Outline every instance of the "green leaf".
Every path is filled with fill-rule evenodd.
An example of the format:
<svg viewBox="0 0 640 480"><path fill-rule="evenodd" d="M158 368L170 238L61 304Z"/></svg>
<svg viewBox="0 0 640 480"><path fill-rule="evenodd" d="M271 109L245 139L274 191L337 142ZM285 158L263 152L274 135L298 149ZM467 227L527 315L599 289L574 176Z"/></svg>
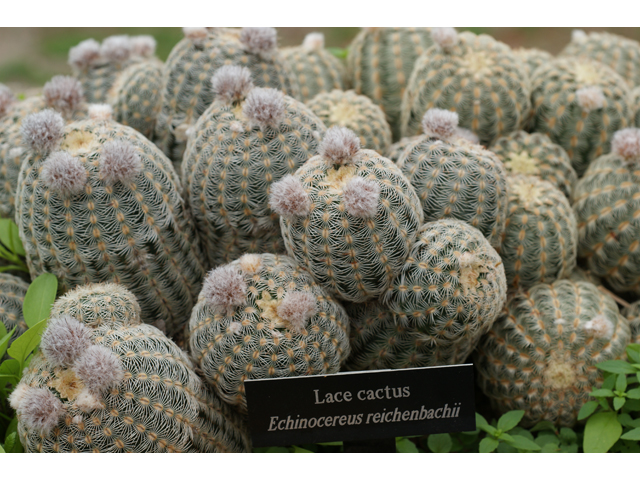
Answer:
<svg viewBox="0 0 640 480"><path fill-rule="evenodd" d="M344 442L340 441L335 441L337 442L326 442L320 443L317 445L326 446L342 446Z"/></svg>
<svg viewBox="0 0 640 480"><path fill-rule="evenodd" d="M501 432L498 436L497 438L506 442L510 442L512 441L512 437L510 434L503 432Z"/></svg>
<svg viewBox="0 0 640 480"><path fill-rule="evenodd" d="M530 440L523 436L519 435L513 435L511 440L507 442L514 447L520 449L520 450L539 451L542 449L536 442Z"/></svg>
<svg viewBox="0 0 640 480"><path fill-rule="evenodd" d="M626 351L628 356L633 362L640 363L640 344L632 344L628 346L627 347Z"/></svg>
<svg viewBox="0 0 640 480"><path fill-rule="evenodd" d="M0 359L3 357L8 347L9 342L11 338L17 327L17 326L12 329L11 332L7 333L3 323L1 322L0 321L0 325L2 325L2 329L6 332L5 333L4 335L0 334Z"/></svg>
<svg viewBox="0 0 640 480"><path fill-rule="evenodd" d="M9 249L11 253L23 256L27 255L26 254L19 236L17 225L10 219L0 219L0 242Z"/></svg>
<svg viewBox="0 0 640 480"><path fill-rule="evenodd" d="M314 453L309 450L305 449L302 448L297 446L293 446L293 453Z"/></svg>
<svg viewBox="0 0 640 480"><path fill-rule="evenodd" d="M575 432L571 429L566 427L562 427L559 434L561 440L566 443L575 443L577 440L577 436Z"/></svg>
<svg viewBox="0 0 640 480"><path fill-rule="evenodd" d="M631 430L620 437L621 439L626 440L640 441L640 428L636 428L632 430Z"/></svg>
<svg viewBox="0 0 640 480"><path fill-rule="evenodd" d="M397 452L402 453L419 453L416 445L410 440L407 438L401 437L396 439L396 446Z"/></svg>
<svg viewBox="0 0 640 480"><path fill-rule="evenodd" d="M629 390L627 393L627 398L632 399L640 399L640 388L636 388Z"/></svg>
<svg viewBox="0 0 640 480"><path fill-rule="evenodd" d="M532 432L538 431L549 430L555 432L555 427L553 423L549 421L542 421L538 423L537 424L529 430ZM597 402L593 402L591 403L596 403L596 407L597 406Z"/></svg>
<svg viewBox="0 0 640 480"><path fill-rule="evenodd" d="M20 365L23 365L26 359L31 353L40 343L41 335L47 324L47 320L45 319L30 328L14 341L8 350L9 355L20 362Z"/></svg>
<svg viewBox="0 0 640 480"><path fill-rule="evenodd" d="M334 47L330 47L326 49L333 55L340 59L346 59L348 54L348 49Z"/></svg>
<svg viewBox="0 0 640 480"><path fill-rule="evenodd" d="M626 398L622 397L615 397L613 400L613 404L614 408L616 411L621 409L624 405L626 401Z"/></svg>
<svg viewBox="0 0 640 480"><path fill-rule="evenodd" d="M578 453L578 444L574 443L573 444L565 445L560 445L560 452L565 453Z"/></svg>
<svg viewBox="0 0 640 480"><path fill-rule="evenodd" d="M544 450L544 446L551 444L557 447L560 443L560 439L554 435L548 434L544 434L539 436L534 440L536 444L543 448Z"/></svg>
<svg viewBox="0 0 640 480"><path fill-rule="evenodd" d="M3 338L7 333L6 327L5 326L3 322L0 322L0 338ZM0 356L1 358L1 354Z"/></svg>
<svg viewBox="0 0 640 480"><path fill-rule="evenodd" d="M14 447L17 439L17 435L15 432L9 435L8 435L5 441L4 448L7 453L14 453Z"/></svg>
<svg viewBox="0 0 640 480"><path fill-rule="evenodd" d="M10 383L15 386L19 381L21 376L21 372L20 365L19 361L14 359L8 359L0 364L0 378L4 382Z"/></svg>
<svg viewBox="0 0 640 480"><path fill-rule="evenodd" d="M56 276L50 273L43 273L34 280L29 287L25 296L23 306L23 314L25 321L29 328L50 317L51 307L55 300L58 282Z"/></svg>
<svg viewBox="0 0 640 480"><path fill-rule="evenodd" d="M1 444L0 447L0 453L6 453Z"/></svg>
<svg viewBox="0 0 640 480"><path fill-rule="evenodd" d="M452 445L452 440L450 435L445 433L446 434L435 434L429 435L427 442L429 448L432 452L437 453L450 453Z"/></svg>
<svg viewBox="0 0 640 480"><path fill-rule="evenodd" d="M544 453L557 453L559 450L558 444L551 443L547 443L542 446L541 452Z"/></svg>
<svg viewBox="0 0 640 480"><path fill-rule="evenodd" d="M517 426L523 417L525 412L522 410L514 410L506 413L499 418L497 425L498 429L503 431L508 431Z"/></svg>
<svg viewBox="0 0 640 480"><path fill-rule="evenodd" d="M6 438L12 433L17 432L18 426L18 421L17 417L14 416L9 425L7 428L5 436L5 440L6 442Z"/></svg>
<svg viewBox="0 0 640 480"><path fill-rule="evenodd" d="M611 390L607 389L596 389L589 394L593 397L599 398L604 397L612 397L615 395L614 394Z"/></svg>
<svg viewBox="0 0 640 480"><path fill-rule="evenodd" d="M606 389L610 389L611 391L614 387L616 378L615 375L608 373L605 374L605 379L601 387L601 388Z"/></svg>
<svg viewBox="0 0 640 480"><path fill-rule="evenodd" d="M479 453L489 453L494 451L497 447L499 443L500 442L496 439L491 437L484 437L486 438L482 439L479 445Z"/></svg>
<svg viewBox="0 0 640 480"><path fill-rule="evenodd" d="M616 442L620 437L622 433L622 427L618 421L616 412L601 412L590 417L585 426L583 446L584 453L606 453Z"/></svg>
<svg viewBox="0 0 640 480"><path fill-rule="evenodd" d="M475 416L476 422L476 428L481 428L479 427L484 426L488 425L488 423L484 417L480 414L476 412Z"/></svg>
<svg viewBox="0 0 640 480"><path fill-rule="evenodd" d="M578 420L582 420L588 417L595 412L599 404L597 401L591 401L584 403L580 410L577 418Z"/></svg>
<svg viewBox="0 0 640 480"><path fill-rule="evenodd" d="M515 427L509 431L513 435L520 435L524 436L533 442L534 438L534 437L532 433L528 430L521 427Z"/></svg>
<svg viewBox="0 0 640 480"><path fill-rule="evenodd" d="M620 374L617 376L616 385L616 390L621 392L626 390L627 387L626 374Z"/></svg>
<svg viewBox="0 0 640 480"><path fill-rule="evenodd" d="M596 367L603 371L608 372L619 374L636 373L637 370L631 365L625 361L619 360L609 360L596 364Z"/></svg>

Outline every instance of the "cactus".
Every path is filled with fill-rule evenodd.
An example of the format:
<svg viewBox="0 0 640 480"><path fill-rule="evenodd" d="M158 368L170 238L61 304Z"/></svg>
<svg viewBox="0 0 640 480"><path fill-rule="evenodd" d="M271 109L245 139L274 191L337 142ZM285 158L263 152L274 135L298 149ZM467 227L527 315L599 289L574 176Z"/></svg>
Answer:
<svg viewBox="0 0 640 480"><path fill-rule="evenodd" d="M627 127L632 119L629 104L630 93L626 82L615 72L601 63L589 59L557 58L543 65L535 71L532 80L532 99L534 111L531 130L546 134L554 142L566 150L579 177L583 175L592 160L610 151L611 136L618 130Z"/></svg>
<svg viewBox="0 0 640 480"><path fill-rule="evenodd" d="M505 308L505 315L495 322L490 332L484 336L475 352L474 359L478 383L496 410L504 413L511 410L524 410L525 414L521 424L526 427L547 420L559 426L571 427L576 423L579 410L589 399L590 390L601 387L603 377L595 365L603 361L622 358L630 338L629 323L619 314L615 301L588 282L572 282L568 280L559 280L550 285L544 284L537 285L509 300Z"/></svg>
<svg viewBox="0 0 640 480"><path fill-rule="evenodd" d="M126 35L118 35L105 38L100 45L95 39L85 40L69 50L68 62L72 69L74 75L82 84L86 98L89 103L105 103L108 97L108 93L116 81L118 75L130 65L150 59L154 56L156 43L154 37L146 36L130 37Z"/></svg>
<svg viewBox="0 0 640 480"><path fill-rule="evenodd" d="M244 67L226 66L218 70L212 80L216 94L213 104L205 111L196 124L185 155L183 174L185 197L193 214L196 226L204 243L209 268L237 259L243 253L284 253L278 218L269 208L268 202L271 185L287 175L293 174L302 164L317 153L319 142L326 129L321 120L302 103L274 89L253 88L250 71ZM258 248L245 250L230 247L238 242L246 248L255 243ZM272 251L268 248L275 243L280 246L279 250ZM235 250L233 255L219 255L229 249Z"/></svg>
<svg viewBox="0 0 640 480"><path fill-rule="evenodd" d="M503 261L509 287L526 289L538 283L550 283L566 275L575 267L577 251L577 232L575 216L567 198L552 184L532 176L518 175L507 178L507 189L509 193L509 202L506 223L500 246L498 250Z"/></svg>
<svg viewBox="0 0 640 480"><path fill-rule="evenodd" d="M631 343L640 344L640 301L636 301L627 307L621 313L626 317L629 322L631 334Z"/></svg>
<svg viewBox="0 0 640 480"><path fill-rule="evenodd" d="M580 30L574 30L571 41L559 55L569 57L586 57L602 63L610 67L626 80L631 87L640 86L640 42L607 32L592 32L588 34Z"/></svg>
<svg viewBox="0 0 640 480"><path fill-rule="evenodd" d="M523 63L529 77L531 77L533 73L537 68L553 59L553 55L546 51L535 48L518 48L513 50L513 52Z"/></svg>
<svg viewBox="0 0 640 480"><path fill-rule="evenodd" d="M354 132L342 127L332 127L327 132L320 148L320 153L303 164L293 176L287 176L271 187L270 207L281 216L281 229L287 251L302 266L308 269L314 279L331 293L344 300L362 302L373 299L383 293L403 266L423 219L422 209L414 189L395 164L371 150L361 150L358 138Z"/></svg>
<svg viewBox="0 0 640 480"><path fill-rule="evenodd" d="M636 127L636 128L640 128L640 87L636 87L632 92L632 98L631 107L633 122L632 120L632 125Z"/></svg>
<svg viewBox="0 0 640 480"><path fill-rule="evenodd" d="M349 353L349 320L343 308L301 268L289 257L270 254L246 254L239 259L211 271L205 280L199 299L192 313L189 325L191 354L198 364L205 378L224 401L236 407L244 414L247 410L244 383L246 379L274 378L336 373Z"/></svg>
<svg viewBox="0 0 640 480"><path fill-rule="evenodd" d="M346 74L345 69L341 61L324 48L324 35L320 33L308 33L301 46L284 48L280 51L296 76L300 89L301 100L306 103L320 93L330 92L335 89L344 90L346 85Z"/></svg>
<svg viewBox="0 0 640 480"><path fill-rule="evenodd" d="M516 57L508 46L486 35L477 36L470 32L457 33L452 29L433 29L435 44L417 60L402 102L401 128L402 136L409 136L421 133L421 120L427 110L434 108L456 111L460 119L460 126L469 129L478 136L481 144L488 145L496 138L519 129L529 115L531 104L529 98L529 82L522 62Z"/></svg>
<svg viewBox="0 0 640 480"><path fill-rule="evenodd" d="M359 137L362 148L372 149L382 154L391 146L391 131L381 108L365 96L356 94L353 90L348 91L334 90L328 93L320 93L306 104L328 127L335 126L345 127L355 132Z"/></svg>
<svg viewBox="0 0 640 480"><path fill-rule="evenodd" d="M90 111L90 119L65 125L61 116L49 109L27 117L22 124L23 135L29 151L21 167L16 196L16 219L32 277L46 271L57 275L62 292L82 284L107 281L123 284L135 294L143 307L143 320L148 323L159 321L165 322L168 335L176 335L181 331L196 300L204 270L201 262L197 239L180 194L180 182L170 162L149 140L133 129L111 121L109 106L94 106Z"/></svg>
<svg viewBox="0 0 640 480"><path fill-rule="evenodd" d="M535 133L529 134L523 131L518 131L507 136L499 138L490 148L503 163L508 172L513 174L534 175L557 186L569 199L577 181L577 175L565 150L551 141L546 135Z"/></svg>
<svg viewBox="0 0 640 480"><path fill-rule="evenodd" d="M423 126L425 134L405 149L397 163L418 193L426 221L433 221L445 218L454 218L464 221L477 228L488 238L494 247L498 245L505 221L508 200L506 186L506 173L502 164L495 154L481 146L473 144L459 137L456 130L458 118L456 113L432 108L424 115Z"/></svg>
<svg viewBox="0 0 640 480"><path fill-rule="evenodd" d="M352 86L356 93L367 96L382 108L391 127L394 141L400 140L400 105L410 76L416 61L432 44L430 28L376 27L366 27L356 36L350 45L347 60L348 75Z"/></svg>
<svg viewBox="0 0 640 480"><path fill-rule="evenodd" d="M589 270L594 274L605 279L616 292L640 292L640 129L626 129L615 133L612 144L612 152L597 159L590 165L584 176L578 183L574 192L573 206L578 224L578 257L586 259Z"/></svg>
<svg viewBox="0 0 640 480"><path fill-rule="evenodd" d="M295 98L299 98L299 88L295 76L277 49L276 29L262 28L245 28L241 30L220 28L207 29L201 28L184 29L186 37L174 47L165 64L163 72L163 81L162 106L156 125L156 142L163 152L176 163L182 160L186 142L186 132L212 103L215 95L209 80L218 68L228 64L247 67L250 71L253 82L256 86L276 88Z"/></svg>
<svg viewBox="0 0 640 480"><path fill-rule="evenodd" d="M157 328L141 323L141 310L134 296L122 286L113 284L97 284L77 288L54 303L51 318L42 336L41 351L35 355L10 399L11 404L18 414L18 433L27 452L242 452L250 449L245 427L238 415L216 396L206 390L206 386L196 374L189 358Z"/></svg>
<svg viewBox="0 0 640 480"><path fill-rule="evenodd" d="M3 323L8 334L15 326L16 330L11 337L10 343L27 330L28 327L24 321L23 312L23 303L29 284L20 278L11 274L5 273L0 273L0 322Z"/></svg>

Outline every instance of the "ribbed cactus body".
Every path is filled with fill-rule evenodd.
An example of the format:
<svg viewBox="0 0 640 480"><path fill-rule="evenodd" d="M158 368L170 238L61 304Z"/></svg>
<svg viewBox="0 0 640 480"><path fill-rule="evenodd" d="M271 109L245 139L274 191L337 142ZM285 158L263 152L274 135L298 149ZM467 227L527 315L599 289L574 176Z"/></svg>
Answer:
<svg viewBox="0 0 640 480"><path fill-rule="evenodd" d="M454 218L466 222L480 230L495 247L498 243L504 226L508 200L506 186L506 173L502 163L495 154L481 146L472 144L462 139L453 139L450 144L430 135L424 135L406 148L398 161L398 165L414 187L420 199L426 222L447 218Z"/></svg>
<svg viewBox="0 0 640 480"><path fill-rule="evenodd" d="M161 108L162 80L162 72L163 64L158 60L155 59L136 63L123 70L118 76L109 92L108 99L113 108L115 120L124 125L130 126L141 133L147 138L152 139L155 127L156 120Z"/></svg>
<svg viewBox="0 0 640 480"><path fill-rule="evenodd" d="M350 46L347 61L348 73L352 88L359 94L367 96L383 109L393 133L393 140L400 140L400 108L402 99L417 58L432 45L430 28L370 27L364 29L355 37Z"/></svg>
<svg viewBox="0 0 640 480"><path fill-rule="evenodd" d="M632 92L632 98L631 107L633 122L633 126L640 129L640 87L636 87Z"/></svg>
<svg viewBox="0 0 640 480"><path fill-rule="evenodd" d="M398 141L389 146L384 156L397 164L397 163L405 149L411 144L417 140L421 139L422 135L418 135L410 137L404 137Z"/></svg>
<svg viewBox="0 0 640 480"><path fill-rule="evenodd" d="M0 319L8 334L15 326L16 330L10 340L11 342L27 330L28 327L24 321L23 312L23 303L29 284L18 277L7 273L0 273Z"/></svg>
<svg viewBox="0 0 640 480"><path fill-rule="evenodd" d="M134 296L120 285L101 284L78 288L57 301L52 309L52 319L63 317L89 335L87 352L100 346L103 356L119 364L122 377L102 391L96 391L95 380L87 377L85 372L100 369L82 354L61 365L46 347L34 357L16 390L22 398L16 397L19 423L18 432L27 452L242 452L250 449L246 428L238 415L216 396L209 391L194 371L192 363L185 353L155 327L141 324L139 307ZM28 404L36 391L45 396L53 396L51 403L63 406L58 412L37 412L41 415L48 413L51 424L46 432L32 426L33 406ZM43 335L44 343L60 329L51 320ZM68 344L58 348L68 350L73 346Z"/></svg>
<svg viewBox="0 0 640 480"><path fill-rule="evenodd" d="M629 89L625 81L615 72L601 63L589 59L557 58L539 67L532 78L532 100L534 112L531 130L546 134L554 142L566 150L578 176L582 176L591 161L601 155L609 152L611 138L614 132L628 126L631 120L631 113L629 107Z"/></svg>
<svg viewBox="0 0 640 480"><path fill-rule="evenodd" d="M435 44L417 60L402 101L401 131L403 137L421 133L421 121L426 111L433 108L456 111L460 117L459 125L472 131L478 136L482 145L487 145L500 136L518 130L529 115L531 104L529 98L529 84L523 64L512 52L508 46L486 35L477 36L469 32L463 32L457 36L457 42L448 49Z"/></svg>
<svg viewBox="0 0 640 480"><path fill-rule="evenodd" d="M26 252L26 260L33 277L43 272L50 272L58 276L60 288L65 291L82 284L109 281L124 285L136 295L142 306L143 322L164 321L168 335L176 335L181 331L196 300L204 272L197 238L180 193L180 182L170 162L156 146L135 130L108 120L89 120L69 124L60 131L61 138L47 149L39 153L32 149L22 165L17 191L16 219Z"/></svg>
<svg viewBox="0 0 640 480"><path fill-rule="evenodd" d="M507 178L507 189L509 193L509 203L505 228L500 246L498 250L503 261L508 285L512 288L528 288L538 283L550 283L568 274L575 267L577 252L577 232L575 216L567 198L554 185L531 176L519 175Z"/></svg>
<svg viewBox="0 0 640 480"><path fill-rule="evenodd" d="M276 88L295 98L299 97L299 88L294 74L275 47L264 53L253 53L241 40L242 30L213 28L201 41L195 41L189 38L182 39L173 49L164 65L163 77L162 106L158 119L155 132L157 144L165 154L175 162L181 161L184 153L187 128L193 125L212 103L214 95L210 80L215 71L224 65L236 65L248 68L251 72L252 80L256 86Z"/></svg>
<svg viewBox="0 0 640 480"><path fill-rule="evenodd" d="M510 173L536 176L555 185L569 198L577 181L577 175L565 150L551 141L546 135L535 133L530 134L523 131L518 131L507 136L499 138L490 148L503 163L506 170Z"/></svg>
<svg viewBox="0 0 640 480"><path fill-rule="evenodd" d="M629 322L631 334L631 343L640 344L640 301L636 301L627 307L621 313L626 317Z"/></svg>
<svg viewBox="0 0 640 480"><path fill-rule="evenodd" d="M310 33L305 39L302 45L294 47L282 48L281 53L295 75L299 84L301 100L306 103L320 93L329 92L335 89L342 90L346 87L346 72L343 62L324 48L324 35L316 33Z"/></svg>
<svg viewBox="0 0 640 480"><path fill-rule="evenodd" d="M347 127L358 135L362 148L372 149L383 155L391 144L391 130L386 120L382 109L366 96L357 94L352 90L346 91L334 90L328 93L320 93L306 103L309 107L324 123L327 127L336 126Z"/></svg>
<svg viewBox="0 0 640 480"><path fill-rule="evenodd" d="M530 78L536 69L554 58L553 55L546 51L535 48L518 48L513 50L513 52L523 63Z"/></svg>
<svg viewBox="0 0 640 480"><path fill-rule="evenodd" d="M602 375L596 367L597 363L623 357L630 337L629 324L619 313L615 302L591 283L560 280L550 285L540 284L510 300L505 308L506 314L495 322L491 330L481 341L474 356L478 383L498 411L525 410L522 425L528 426L547 420L557 425L570 427L576 423L579 410L589 399L591 390L599 388L602 383Z"/></svg>
<svg viewBox="0 0 640 480"><path fill-rule="evenodd" d="M198 363L204 377L225 401L246 413L247 409L244 385L246 379L274 378L336 373L349 353L349 320L343 308L301 268L290 257L267 254L260 255L248 254L226 266L213 270L206 279L200 298L192 313L189 326L191 355ZM237 294L237 302L225 309L210 293L217 290L222 295L233 296ZM287 314L292 302L297 303L310 302L307 311L296 315ZM208 282L215 287L208 289Z"/></svg>
<svg viewBox="0 0 640 480"><path fill-rule="evenodd" d="M638 41L607 32L591 32L587 34L583 32L574 32L573 38L560 55L568 57L586 57L600 62L610 67L626 80L630 86L640 86L640 45Z"/></svg>

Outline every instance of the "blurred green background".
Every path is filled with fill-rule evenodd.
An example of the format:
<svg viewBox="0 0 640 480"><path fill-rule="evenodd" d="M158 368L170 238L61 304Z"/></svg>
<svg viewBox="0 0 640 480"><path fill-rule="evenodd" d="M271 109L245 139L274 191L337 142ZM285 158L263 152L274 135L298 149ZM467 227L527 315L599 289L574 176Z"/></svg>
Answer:
<svg viewBox="0 0 640 480"><path fill-rule="evenodd" d="M108 36L116 34L128 34L132 35L149 34L155 37L158 43L157 54L164 61L174 45L182 38L181 28L115 28L0 28L0 83L8 84L16 93L28 96L38 91L47 80L58 74L70 74L71 70L67 64L67 55L69 48L88 38L93 38L99 41ZM535 47L546 50L554 54L559 53L570 40L572 28L468 28L462 27L458 30L471 30L477 33L487 33L513 47ZM352 38L358 33L359 28L325 27L278 28L280 46L298 45L307 33L317 31L325 33L326 47L347 47ZM586 31L605 30L635 39L640 41L640 28L590 28L576 27Z"/></svg>

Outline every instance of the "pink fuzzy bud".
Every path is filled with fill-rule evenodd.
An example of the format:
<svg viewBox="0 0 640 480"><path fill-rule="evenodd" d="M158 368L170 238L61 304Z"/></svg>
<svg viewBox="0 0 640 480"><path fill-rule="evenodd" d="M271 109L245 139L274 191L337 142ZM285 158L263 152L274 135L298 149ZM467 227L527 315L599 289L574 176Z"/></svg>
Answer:
<svg viewBox="0 0 640 480"><path fill-rule="evenodd" d="M16 101L16 97L10 89L4 85L0 84L0 118L5 115Z"/></svg>
<svg viewBox="0 0 640 480"><path fill-rule="evenodd" d="M343 199L347 212L352 215L359 218L370 218L375 216L377 211L380 193L380 187L377 183L358 176L350 179L343 189Z"/></svg>
<svg viewBox="0 0 640 480"><path fill-rule="evenodd" d="M102 147L100 166L100 178L108 185L112 185L118 182L124 183L132 181L141 172L143 167L140 157L136 151L135 147L128 142L123 140L112 140L105 143Z"/></svg>
<svg viewBox="0 0 640 480"><path fill-rule="evenodd" d="M618 131L614 134L612 142L612 151L626 159L640 158L640 129L636 128L629 128Z"/></svg>
<svg viewBox="0 0 640 480"><path fill-rule="evenodd" d="M227 314L231 314L234 308L245 304L247 287L246 283L241 273L233 266L229 265L225 265L211 270L204 281L201 294L207 304L215 308L220 308L226 311Z"/></svg>
<svg viewBox="0 0 640 480"><path fill-rule="evenodd" d="M240 41L248 52L258 55L269 55L273 53L277 50L277 33L274 28L266 27L246 27L241 30Z"/></svg>
<svg viewBox="0 0 640 480"><path fill-rule="evenodd" d="M37 431L46 436L57 424L64 411L64 407L60 400L47 388L29 388L24 394L19 404L18 412L21 416L21 420L27 429Z"/></svg>
<svg viewBox="0 0 640 480"><path fill-rule="evenodd" d="M431 34L433 40L443 51L448 52L458 43L458 36L457 32L454 28L450 27L434 27Z"/></svg>
<svg viewBox="0 0 640 480"><path fill-rule="evenodd" d="M70 367L74 362L86 349L92 345L91 330L86 326L77 320L66 315L61 317L49 320L48 325L42 336L40 348L45 356L53 366Z"/></svg>
<svg viewBox="0 0 640 480"><path fill-rule="evenodd" d="M84 101L84 96L83 88L80 82L73 77L59 75L54 77L44 85L43 94L44 98L48 106L56 110L65 114L69 114L75 111Z"/></svg>
<svg viewBox="0 0 640 480"><path fill-rule="evenodd" d="M252 125L258 126L262 129L268 127L277 128L285 117L286 109L284 99L284 95L281 91L271 88L255 88L249 92L243 107L243 113L249 120Z"/></svg>
<svg viewBox="0 0 640 480"><path fill-rule="evenodd" d="M212 87L216 97L228 103L237 102L243 100L253 87L250 70L246 67L227 65L217 69L212 78Z"/></svg>
<svg viewBox="0 0 640 480"><path fill-rule="evenodd" d="M209 34L208 28L204 27L183 27L183 33L187 39L188 39L197 47L202 47Z"/></svg>
<svg viewBox="0 0 640 480"><path fill-rule="evenodd" d="M113 110L111 106L107 104L91 104L88 109L89 118L96 121L103 122L111 121L113 118Z"/></svg>
<svg viewBox="0 0 640 480"><path fill-rule="evenodd" d="M139 35L131 38L132 51L135 55L146 58L152 57L154 55L156 48L156 40L152 36L146 35Z"/></svg>
<svg viewBox="0 0 640 480"><path fill-rule="evenodd" d="M69 50L68 64L74 68L82 70L90 67L100 58L100 45L95 39L88 39L79 43L77 46L73 47Z"/></svg>
<svg viewBox="0 0 640 480"><path fill-rule="evenodd" d="M42 152L53 149L58 143L62 137L64 128L64 121L60 113L50 109L48 109L27 116L23 121L21 125L21 132L24 142L33 149Z"/></svg>
<svg viewBox="0 0 640 480"><path fill-rule="evenodd" d="M296 333L300 333L304 330L309 319L315 315L317 311L316 297L310 292L288 292L283 300L277 308L277 312L278 316L290 324L290 329Z"/></svg>
<svg viewBox="0 0 640 480"><path fill-rule="evenodd" d="M598 315L589 321L584 324L583 327L587 335L591 336L595 338L611 338L614 330L614 326L612 322L603 315Z"/></svg>
<svg viewBox="0 0 640 480"><path fill-rule="evenodd" d="M312 32L312 33L307 34L302 44L303 48L308 51L313 51L320 50L324 48L325 40L323 33Z"/></svg>
<svg viewBox="0 0 640 480"><path fill-rule="evenodd" d="M92 345L77 359L73 368L75 373L92 393L97 394L103 393L110 388L118 385L124 378L124 372L119 357L113 353L110 349L101 345Z"/></svg>
<svg viewBox="0 0 640 480"><path fill-rule="evenodd" d="M422 123L423 128L426 135L438 138L445 141L453 136L457 134L457 130L459 119L459 115L455 112L441 109L433 108L426 112L423 118Z"/></svg>
<svg viewBox="0 0 640 480"><path fill-rule="evenodd" d="M295 177L291 175L287 175L277 182L271 185L271 189L269 205L272 210L282 216L291 219L298 216L307 216L310 210L310 200L299 178Z"/></svg>
<svg viewBox="0 0 640 480"><path fill-rule="evenodd" d="M578 29L574 29L572 32L571 39L572 42L579 43L587 40L588 39L588 35L582 30Z"/></svg>
<svg viewBox="0 0 640 480"><path fill-rule="evenodd" d="M83 192L88 175L81 161L77 158L65 151L57 151L49 155L42 167L41 177L44 184L57 193L64 196L72 196Z"/></svg>
<svg viewBox="0 0 640 480"><path fill-rule="evenodd" d="M131 39L126 35L116 35L104 39L100 48L100 52L102 56L111 62L116 63L121 63L129 59L133 51Z"/></svg>
<svg viewBox="0 0 640 480"><path fill-rule="evenodd" d="M580 107L587 112L602 108L606 105L606 99L601 88L594 86L588 86L580 89L576 91L577 101Z"/></svg>
<svg viewBox="0 0 640 480"><path fill-rule="evenodd" d="M335 126L328 129L319 148L319 154L333 164L343 165L352 162L353 158L359 151L361 147L359 137L352 131L344 127Z"/></svg>

